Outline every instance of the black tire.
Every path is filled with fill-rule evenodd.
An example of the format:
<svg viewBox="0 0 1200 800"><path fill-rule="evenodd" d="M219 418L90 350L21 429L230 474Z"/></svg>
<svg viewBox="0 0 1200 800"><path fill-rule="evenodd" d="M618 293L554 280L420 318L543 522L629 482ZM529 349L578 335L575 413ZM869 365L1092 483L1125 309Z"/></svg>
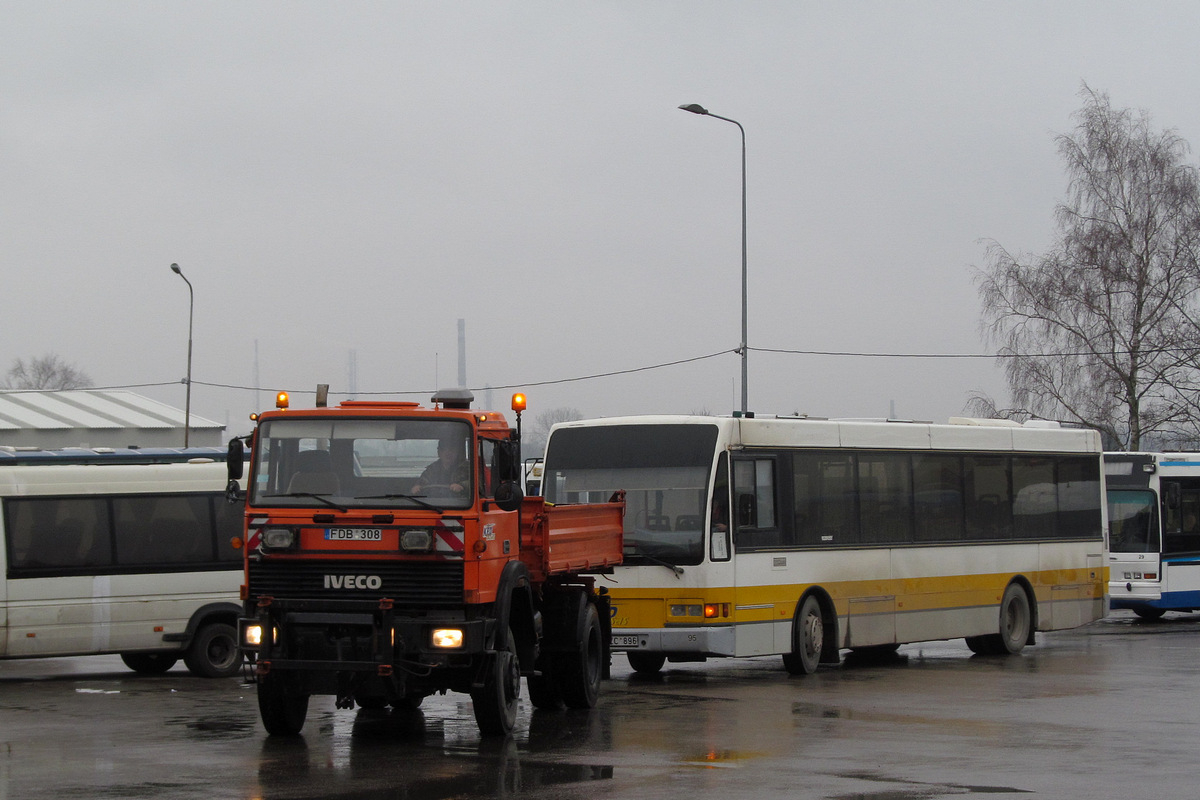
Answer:
<svg viewBox="0 0 1200 800"><path fill-rule="evenodd" d="M415 711L420 708L424 699L425 695L417 694L409 694L394 701L393 708L404 711Z"/></svg>
<svg viewBox="0 0 1200 800"><path fill-rule="evenodd" d="M581 597L581 607L576 628L577 652L555 654L554 675L564 702L569 709L588 709L596 706L604 664L604 643L598 613L594 604Z"/></svg>
<svg viewBox="0 0 1200 800"><path fill-rule="evenodd" d="M966 644L974 653L987 656L998 655L1014 655L1021 652L1028 640L1031 632L1032 620L1029 598L1024 589L1016 583L1011 583L1005 590L999 608L998 633L978 636L966 637Z"/></svg>
<svg viewBox="0 0 1200 800"><path fill-rule="evenodd" d="M520 669L512 630L505 630L503 645L497 648L488 665L483 687L471 692L474 715L481 733L486 736L505 736L511 733L515 724L520 693Z"/></svg>
<svg viewBox="0 0 1200 800"><path fill-rule="evenodd" d="M161 674L171 669L178 662L178 656L172 653L122 653L120 657L124 664L133 671L143 674Z"/></svg>
<svg viewBox="0 0 1200 800"><path fill-rule="evenodd" d="M626 656L632 669L640 675L655 675L661 671L666 662L666 656L661 653L636 651L627 651Z"/></svg>
<svg viewBox="0 0 1200 800"><path fill-rule="evenodd" d="M1142 620L1152 621L1157 620L1163 617L1165 613L1165 609L1144 607L1135 609L1134 608L1134 613Z"/></svg>
<svg viewBox="0 0 1200 800"><path fill-rule="evenodd" d="M257 694L260 714L264 727L269 734L276 736L295 736L300 732L306 719L310 695L295 690L288 675L280 673L269 673L258 677Z"/></svg>
<svg viewBox="0 0 1200 800"><path fill-rule="evenodd" d="M539 658L535 669L538 674L530 674L527 679L527 686L531 703L535 708L545 710L556 710L562 708L563 704L562 694L555 676L553 660L549 654L543 653Z"/></svg>
<svg viewBox="0 0 1200 800"><path fill-rule="evenodd" d="M387 708L388 702L386 697L377 695L356 695L354 699L357 705L361 708L369 710L381 710Z"/></svg>
<svg viewBox="0 0 1200 800"><path fill-rule="evenodd" d="M820 604L814 596L810 595L803 600L794 622L792 651L783 655L783 662L788 673L792 675L805 675L814 673L818 668L824 646L824 620Z"/></svg>
<svg viewBox="0 0 1200 800"><path fill-rule="evenodd" d="M233 677L239 674L243 661L243 656L238 646L237 631L233 626L223 623L212 623L200 628L184 656L185 664L192 673L202 677L211 678Z"/></svg>

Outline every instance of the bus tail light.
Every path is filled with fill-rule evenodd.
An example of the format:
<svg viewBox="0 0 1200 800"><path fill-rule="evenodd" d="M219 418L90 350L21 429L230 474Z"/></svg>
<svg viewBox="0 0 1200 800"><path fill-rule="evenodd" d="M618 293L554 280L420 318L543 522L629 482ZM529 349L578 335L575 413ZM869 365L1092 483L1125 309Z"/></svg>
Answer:
<svg viewBox="0 0 1200 800"><path fill-rule="evenodd" d="M730 608L728 603L710 603L704 605L704 619L728 618L730 616L729 611Z"/></svg>

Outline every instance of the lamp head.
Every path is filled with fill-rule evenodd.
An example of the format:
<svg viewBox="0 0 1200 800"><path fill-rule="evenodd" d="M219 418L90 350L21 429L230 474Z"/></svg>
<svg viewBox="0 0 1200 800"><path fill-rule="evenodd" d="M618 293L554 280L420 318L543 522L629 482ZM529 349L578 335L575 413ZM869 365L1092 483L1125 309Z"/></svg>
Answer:
<svg viewBox="0 0 1200 800"><path fill-rule="evenodd" d="M169 266L173 272L182 276L182 272L181 269L177 263L173 263Z"/></svg>
<svg viewBox="0 0 1200 800"><path fill-rule="evenodd" d="M688 104L686 105L680 105L679 108L688 112L701 115L709 115L709 111L699 104Z"/></svg>

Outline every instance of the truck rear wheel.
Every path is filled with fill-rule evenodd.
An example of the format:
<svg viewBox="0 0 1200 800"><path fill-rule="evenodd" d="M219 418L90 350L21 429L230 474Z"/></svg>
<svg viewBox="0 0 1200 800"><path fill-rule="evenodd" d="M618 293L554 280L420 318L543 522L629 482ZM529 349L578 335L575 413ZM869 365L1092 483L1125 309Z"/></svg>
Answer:
<svg viewBox="0 0 1200 800"><path fill-rule="evenodd" d="M257 695L261 719L267 732L272 735L293 736L299 733L305 722L309 701L309 695L293 691L286 674L270 673L258 676Z"/></svg>
<svg viewBox="0 0 1200 800"><path fill-rule="evenodd" d="M484 685L471 693L474 714L481 733L487 736L503 736L512 732L515 722L520 691L520 671L515 642L512 632L506 628L502 647L498 647L487 668Z"/></svg>
<svg viewBox="0 0 1200 800"><path fill-rule="evenodd" d="M569 708L586 709L594 707L598 697L600 682L603 670L604 646L599 618L594 604L587 602L585 597L582 603L576 630L577 638L577 652L560 654L556 662L554 671L563 700Z"/></svg>

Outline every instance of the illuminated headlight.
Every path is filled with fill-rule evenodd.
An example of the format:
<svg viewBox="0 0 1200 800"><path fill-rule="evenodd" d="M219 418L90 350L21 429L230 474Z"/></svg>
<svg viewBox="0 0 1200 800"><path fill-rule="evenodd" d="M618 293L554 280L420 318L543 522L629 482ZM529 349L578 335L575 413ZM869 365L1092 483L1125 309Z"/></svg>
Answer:
<svg viewBox="0 0 1200 800"><path fill-rule="evenodd" d="M285 528L272 528L263 530L261 540L263 548L274 550L284 550L291 549L296 543L296 534L294 530Z"/></svg>
<svg viewBox="0 0 1200 800"><path fill-rule="evenodd" d="M432 635L432 643L435 648L448 649L452 649L461 648L463 644L463 631L460 629L435 629Z"/></svg>
<svg viewBox="0 0 1200 800"><path fill-rule="evenodd" d="M402 532L400 538L400 545L401 549L407 552L428 552L432 550L433 542L432 532L427 529L409 529Z"/></svg>
<svg viewBox="0 0 1200 800"><path fill-rule="evenodd" d="M260 625L248 625L244 627L243 636L242 646L248 648L257 648L261 645L262 639L262 629Z"/></svg>

